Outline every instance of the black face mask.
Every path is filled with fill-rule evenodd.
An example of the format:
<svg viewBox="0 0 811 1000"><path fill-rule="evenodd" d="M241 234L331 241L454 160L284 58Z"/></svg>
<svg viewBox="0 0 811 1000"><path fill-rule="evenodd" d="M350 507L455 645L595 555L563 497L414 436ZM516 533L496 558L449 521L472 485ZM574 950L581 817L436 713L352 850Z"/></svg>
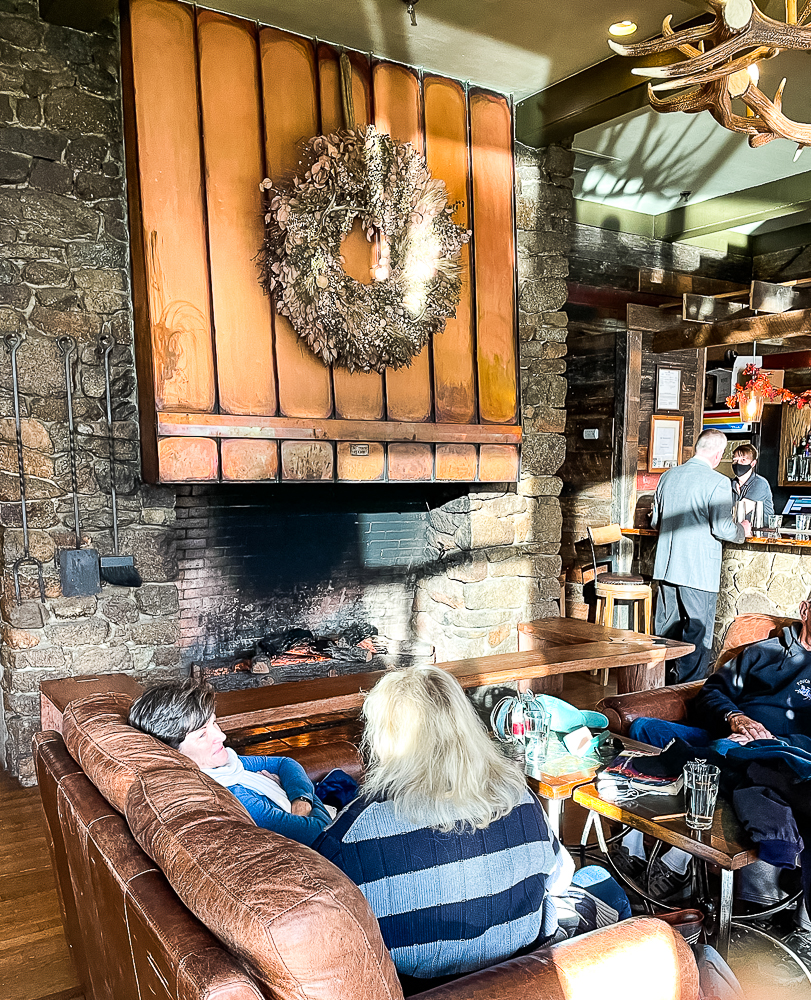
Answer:
<svg viewBox="0 0 811 1000"><path fill-rule="evenodd" d="M733 463L732 467L736 477L742 477L752 470L752 466L748 464L737 463Z"/></svg>

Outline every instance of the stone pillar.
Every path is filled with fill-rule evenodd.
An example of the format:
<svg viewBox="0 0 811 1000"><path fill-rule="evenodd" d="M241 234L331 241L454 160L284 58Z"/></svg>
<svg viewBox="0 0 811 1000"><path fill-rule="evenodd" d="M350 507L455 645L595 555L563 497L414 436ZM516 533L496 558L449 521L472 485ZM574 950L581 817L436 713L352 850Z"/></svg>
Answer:
<svg viewBox="0 0 811 1000"><path fill-rule="evenodd" d="M37 0L6 0L0 19L0 334L23 333L26 338L18 353L22 399L24 459L32 553L44 562L47 599L40 604L34 576L25 572L22 604L16 604L10 566L22 551L21 513L8 351L0 344L0 544L2 644L2 739L4 764L25 783L34 782L30 742L39 725L38 683L45 678L124 670L142 679L176 673L178 621L174 547L174 492L141 484L135 387L121 118L119 41L116 27L109 23L92 35L40 21ZM112 360L115 446L122 552L133 554L146 585L138 590L105 586L97 597L62 598L56 563L59 548L74 545L63 362L55 342L62 334L76 338L80 360L73 387L79 451L78 470L82 532L102 553L112 552L109 454L103 414L105 380L96 341L103 332L115 338Z"/></svg>
<svg viewBox="0 0 811 1000"><path fill-rule="evenodd" d="M518 145L516 153L520 364L523 438L521 480L515 485L473 487L468 495L430 512L432 561L418 580L414 606L414 627L419 638L435 646L437 661L517 650L517 623L558 614L561 526L560 493L563 482L555 475L565 457L566 321L565 311L568 241L573 207L572 192L573 153L557 145L540 151Z"/></svg>

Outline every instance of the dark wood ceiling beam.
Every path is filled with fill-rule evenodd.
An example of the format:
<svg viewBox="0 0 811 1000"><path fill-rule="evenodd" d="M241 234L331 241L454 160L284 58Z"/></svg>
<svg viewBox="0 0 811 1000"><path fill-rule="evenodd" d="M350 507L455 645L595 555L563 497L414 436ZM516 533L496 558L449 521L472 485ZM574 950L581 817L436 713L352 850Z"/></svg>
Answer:
<svg viewBox="0 0 811 1000"><path fill-rule="evenodd" d="M730 345L773 339L781 339L807 334L811 323L811 309L800 309L778 314L752 317L713 325L690 325L688 329L668 330L654 334L653 349L657 354L678 350Z"/></svg>
<svg viewBox="0 0 811 1000"><path fill-rule="evenodd" d="M682 302L682 317L685 321L703 324L712 324L730 319L734 316L751 315L752 311L748 302L738 302L706 295L684 294Z"/></svg>
<svg viewBox="0 0 811 1000"><path fill-rule="evenodd" d="M750 286L719 279L705 277L657 268L639 268L638 286L640 291L681 299L684 294L692 294L713 296L742 293L746 295Z"/></svg>
<svg viewBox="0 0 811 1000"><path fill-rule="evenodd" d="M752 310L765 313L778 314L800 309L811 309L811 288L794 285L777 284L756 280L752 282L750 297L750 303Z"/></svg>
<svg viewBox="0 0 811 1000"><path fill-rule="evenodd" d="M112 18L118 7L118 0L39 0L39 8L40 16L44 21L89 32L95 31L105 19Z"/></svg>

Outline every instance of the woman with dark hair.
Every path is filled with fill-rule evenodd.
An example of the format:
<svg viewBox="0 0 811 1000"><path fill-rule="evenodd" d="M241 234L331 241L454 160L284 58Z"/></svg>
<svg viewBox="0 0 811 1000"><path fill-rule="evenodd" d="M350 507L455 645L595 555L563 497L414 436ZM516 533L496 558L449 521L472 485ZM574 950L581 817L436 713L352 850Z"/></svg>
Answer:
<svg viewBox="0 0 811 1000"><path fill-rule="evenodd" d="M315 793L313 785L301 766L291 758L271 756L239 756L232 749L224 747L225 736L215 721L215 690L209 685L187 681L182 683L167 683L151 687L132 704L129 715L129 724L179 751L196 763L203 772L228 789L241 801L258 826L268 829L309 846L331 821L331 816Z"/></svg>
<svg viewBox="0 0 811 1000"><path fill-rule="evenodd" d="M455 677L434 666L393 671L379 680L364 702L366 770L360 794L312 846L350 876L368 899L400 975L424 981L483 969L519 952L631 916L627 897L603 868L589 867L575 873L572 859L551 830L540 803L527 786L521 769L503 756L490 739Z"/></svg>

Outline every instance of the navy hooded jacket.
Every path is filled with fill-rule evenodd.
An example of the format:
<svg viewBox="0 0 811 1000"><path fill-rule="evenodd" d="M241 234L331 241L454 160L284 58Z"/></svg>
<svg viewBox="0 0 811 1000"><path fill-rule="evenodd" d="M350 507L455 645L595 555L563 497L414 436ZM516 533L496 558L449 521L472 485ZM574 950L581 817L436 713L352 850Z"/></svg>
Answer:
<svg viewBox="0 0 811 1000"><path fill-rule="evenodd" d="M689 705L690 724L704 729L717 738L728 736L730 729L725 717L729 712L740 711L763 725L775 736L786 739L790 743L811 749L811 653L799 642L800 624L786 627L776 636L750 645L737 657L710 675L699 693Z"/></svg>

